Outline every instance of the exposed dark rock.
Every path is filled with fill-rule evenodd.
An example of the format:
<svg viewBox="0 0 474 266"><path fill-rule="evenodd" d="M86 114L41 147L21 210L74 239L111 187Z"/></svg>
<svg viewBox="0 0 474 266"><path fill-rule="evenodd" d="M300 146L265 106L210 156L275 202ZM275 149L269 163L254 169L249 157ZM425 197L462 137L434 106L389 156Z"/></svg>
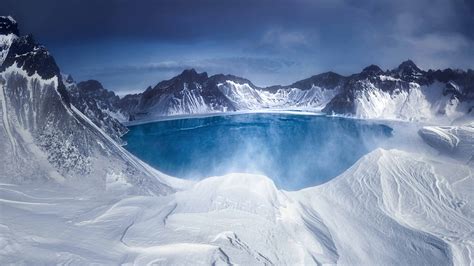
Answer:
<svg viewBox="0 0 474 266"><path fill-rule="evenodd" d="M7 35L12 33L18 36L19 34L18 26L17 23L12 17L8 16L0 16L0 35Z"/></svg>

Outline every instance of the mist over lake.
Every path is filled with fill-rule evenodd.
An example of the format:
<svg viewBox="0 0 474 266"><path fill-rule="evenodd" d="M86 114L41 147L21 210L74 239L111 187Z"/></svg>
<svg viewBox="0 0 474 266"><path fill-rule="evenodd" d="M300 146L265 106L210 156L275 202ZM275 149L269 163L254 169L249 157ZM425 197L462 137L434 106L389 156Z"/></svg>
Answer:
<svg viewBox="0 0 474 266"><path fill-rule="evenodd" d="M149 123L129 127L130 131L123 138L127 142L126 149L154 167L168 174L187 179L202 179L210 176L221 175L236 172L263 174L273 179L277 186L290 190L298 189L323 183L340 174L361 157L377 147L377 141L391 137L392 128L384 125L360 120L323 116L283 114L263 114L259 113L172 120Z"/></svg>

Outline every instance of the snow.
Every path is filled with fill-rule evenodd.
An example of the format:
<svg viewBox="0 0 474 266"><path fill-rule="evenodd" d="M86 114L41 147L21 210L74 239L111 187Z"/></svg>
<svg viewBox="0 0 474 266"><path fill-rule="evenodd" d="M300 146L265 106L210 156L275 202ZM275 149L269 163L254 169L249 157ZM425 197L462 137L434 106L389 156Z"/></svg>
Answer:
<svg viewBox="0 0 474 266"><path fill-rule="evenodd" d="M104 112L108 114L108 115L122 123L128 121L128 117L126 115L119 111L115 112L108 109L100 109Z"/></svg>
<svg viewBox="0 0 474 266"><path fill-rule="evenodd" d="M212 110L208 107L204 101L203 97L197 92L201 89L201 85L195 84L198 90L190 90L187 83L184 83L183 93L182 98L172 98L177 103L172 106L170 111L167 113L170 115L182 114L193 113L204 113Z"/></svg>
<svg viewBox="0 0 474 266"><path fill-rule="evenodd" d="M390 76L384 75L379 75L380 80L385 81L401 81L401 79L395 78Z"/></svg>
<svg viewBox="0 0 474 266"><path fill-rule="evenodd" d="M282 109L315 110L320 110L340 91L336 89L326 89L313 85L310 89L304 90L297 88L282 88L275 91L268 91L256 89L246 83L240 84L230 80L217 85L221 91L237 108L237 110L254 110L271 109L275 110Z"/></svg>
<svg viewBox="0 0 474 266"><path fill-rule="evenodd" d="M321 218L340 241L336 246L340 250L349 250L345 255L342 251L338 262L342 264L393 264L408 265L431 264L451 264L451 258L455 265L469 265L472 261L472 236L469 236L473 226L472 216L464 214L463 210L471 210L470 203L465 204L466 196L454 189L451 184L457 181L463 182L465 186L472 186L473 178L469 167L431 161L416 155L394 150L377 150L363 158L347 172L328 183L319 187L306 189L307 196L313 207L317 208ZM441 167L453 170L460 167L469 178L453 181L438 173L434 166ZM378 262L374 253L375 245L391 255L385 263ZM358 240L365 237L370 238L367 242Z"/></svg>
<svg viewBox="0 0 474 266"><path fill-rule="evenodd" d="M458 97L446 92L446 86L450 84L459 94L463 90L453 82L444 83L437 81L429 85L421 85L415 82L408 82L386 75L379 75L377 81L369 79L357 80L355 85L354 113L340 114L365 119L377 119L411 121L439 124L449 124L464 120L473 120L469 110L472 105L472 101L460 101ZM161 119L165 116L201 115L228 112L246 112L250 111L257 112L265 110L295 110L317 112L321 112L332 99L342 91L342 87L328 88L320 87L313 84L309 89L303 89L291 87L284 87L274 90L267 90L254 87L248 83L241 83L229 80L217 84L217 87L234 109L231 110L223 103L209 103L204 99L203 88L200 84L195 83L192 90L188 89L188 84L184 84L183 90L178 93L171 93L160 96L159 100L153 103L153 107L135 119L139 122L157 120ZM389 87L384 90L380 87Z"/></svg>
<svg viewBox="0 0 474 266"><path fill-rule="evenodd" d="M471 265L473 248L471 192L465 190L473 185L472 168L443 162L423 155L394 150L379 149L365 156L342 175L322 185L294 192L288 192L277 189L271 180L264 176L237 173L224 176L207 178L173 194L165 196L136 196L86 195L77 191L53 191L45 187L0 185L0 209L2 213L0 231L1 263L52 263L146 264L153 263L170 265L197 264L332 264L399 265L442 264ZM447 177L437 169L450 169L458 174Z"/></svg>
<svg viewBox="0 0 474 266"><path fill-rule="evenodd" d="M58 77L54 76L50 79L44 79L36 73L30 75L24 70L13 64L0 74L0 89L2 89L0 97L1 113L0 148L0 180L19 184L30 183L57 182L62 183L66 186L81 187L85 190L103 191L109 185L108 175L117 175L132 185L112 186L119 188L131 188L127 193L148 194L158 194L171 192L171 188L161 179L166 177L128 153L101 129L91 122L91 120L74 107L66 104L58 91ZM121 183L125 183L116 178Z"/></svg>
<svg viewBox="0 0 474 266"><path fill-rule="evenodd" d="M436 149L441 152L450 154L451 156L455 155L469 161L469 162L474 164L474 124L465 124L467 125L453 126L426 126L420 129L419 133L423 140Z"/></svg>
<svg viewBox="0 0 474 266"><path fill-rule="evenodd" d="M14 39L18 38L17 37L15 34L11 33L7 35L0 35L0 65L2 65L9 51L9 49Z"/></svg>
<svg viewBox="0 0 474 266"><path fill-rule="evenodd" d="M409 90L399 90L395 93L381 90L372 83L367 80L359 81L364 89L356 92L356 99L354 100L355 110L355 117L366 119L384 119L412 121L421 121L433 123L447 124L466 115L469 107L469 103L461 103L455 98L453 98L449 95L443 95L445 83L436 82L428 86L421 86L413 82L409 84Z"/></svg>
<svg viewBox="0 0 474 266"><path fill-rule="evenodd" d="M343 174L322 185L291 192L278 189L270 178L259 175L235 173L224 176L210 177L198 182L186 181L163 175L129 154L116 143L115 152L128 158L128 162L144 168L174 191L165 195L134 195L125 192L133 185L121 171L109 171L106 175L106 189L99 193L47 183L41 185L13 184L3 179L0 188L0 264L29 264L33 263L56 264L156 264L175 265L240 264L244 265L267 264L299 264L434 265L443 264L470 265L473 261L473 238L472 233L474 213L472 203L474 199L473 166L450 161L421 147L413 147L409 152L396 149L378 149L363 157ZM100 141L114 142L76 108L70 107L73 114L88 123L105 138ZM473 132L464 133L458 127L452 131L448 128L434 129L435 133L447 131L459 140L458 145ZM421 143L413 142L406 145L417 146ZM398 146L399 138L391 145Z"/></svg>
<svg viewBox="0 0 474 266"><path fill-rule="evenodd" d="M12 148L12 155L15 156L17 155L16 148L17 146L15 138L13 136L12 131L10 127L10 123L8 120L8 113L6 103L6 99L4 95L5 85L0 85L0 100L2 107L2 114L3 126L7 135Z"/></svg>

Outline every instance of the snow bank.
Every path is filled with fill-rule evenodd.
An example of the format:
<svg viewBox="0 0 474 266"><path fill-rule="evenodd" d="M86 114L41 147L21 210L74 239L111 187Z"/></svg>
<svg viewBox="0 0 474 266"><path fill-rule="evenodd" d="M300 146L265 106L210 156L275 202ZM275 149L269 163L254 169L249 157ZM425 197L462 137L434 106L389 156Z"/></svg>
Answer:
<svg viewBox="0 0 474 266"><path fill-rule="evenodd" d="M441 152L467 159L470 163L474 163L474 123L460 126L426 126L419 130L419 134L426 143Z"/></svg>
<svg viewBox="0 0 474 266"><path fill-rule="evenodd" d="M379 149L365 156L346 172L326 184L296 192L279 191L270 179L263 176L240 174L209 178L187 186L180 191L166 196L130 196L120 199L107 195L89 197L71 192L0 184L0 207L2 211L0 231L0 263L97 263L104 264L119 263L182 265L187 264L335 264L403 265L444 264L468 265L472 262L473 240L471 231L473 227L472 192L473 179L470 167L438 161L399 151Z"/></svg>

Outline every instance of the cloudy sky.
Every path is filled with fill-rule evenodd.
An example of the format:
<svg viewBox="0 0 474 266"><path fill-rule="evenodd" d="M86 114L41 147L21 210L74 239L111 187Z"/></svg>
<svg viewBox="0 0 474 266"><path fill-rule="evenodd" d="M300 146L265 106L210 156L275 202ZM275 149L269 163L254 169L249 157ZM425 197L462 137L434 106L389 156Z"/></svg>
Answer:
<svg viewBox="0 0 474 266"><path fill-rule="evenodd" d="M474 1L470 0L288 0L196 0L111 0L107 1L79 0L2 0L0 14L13 16L19 22L21 34L32 33L38 41L46 45L55 57L63 72L72 74L76 80L97 79L107 87L121 93L144 90L147 86L180 73L183 69L192 67L210 74L229 73L248 78L258 85L286 84L322 72L331 70L344 74L359 72L362 68L370 64L376 64L385 69L395 68L401 61L411 58L422 68L474 68Z"/></svg>

